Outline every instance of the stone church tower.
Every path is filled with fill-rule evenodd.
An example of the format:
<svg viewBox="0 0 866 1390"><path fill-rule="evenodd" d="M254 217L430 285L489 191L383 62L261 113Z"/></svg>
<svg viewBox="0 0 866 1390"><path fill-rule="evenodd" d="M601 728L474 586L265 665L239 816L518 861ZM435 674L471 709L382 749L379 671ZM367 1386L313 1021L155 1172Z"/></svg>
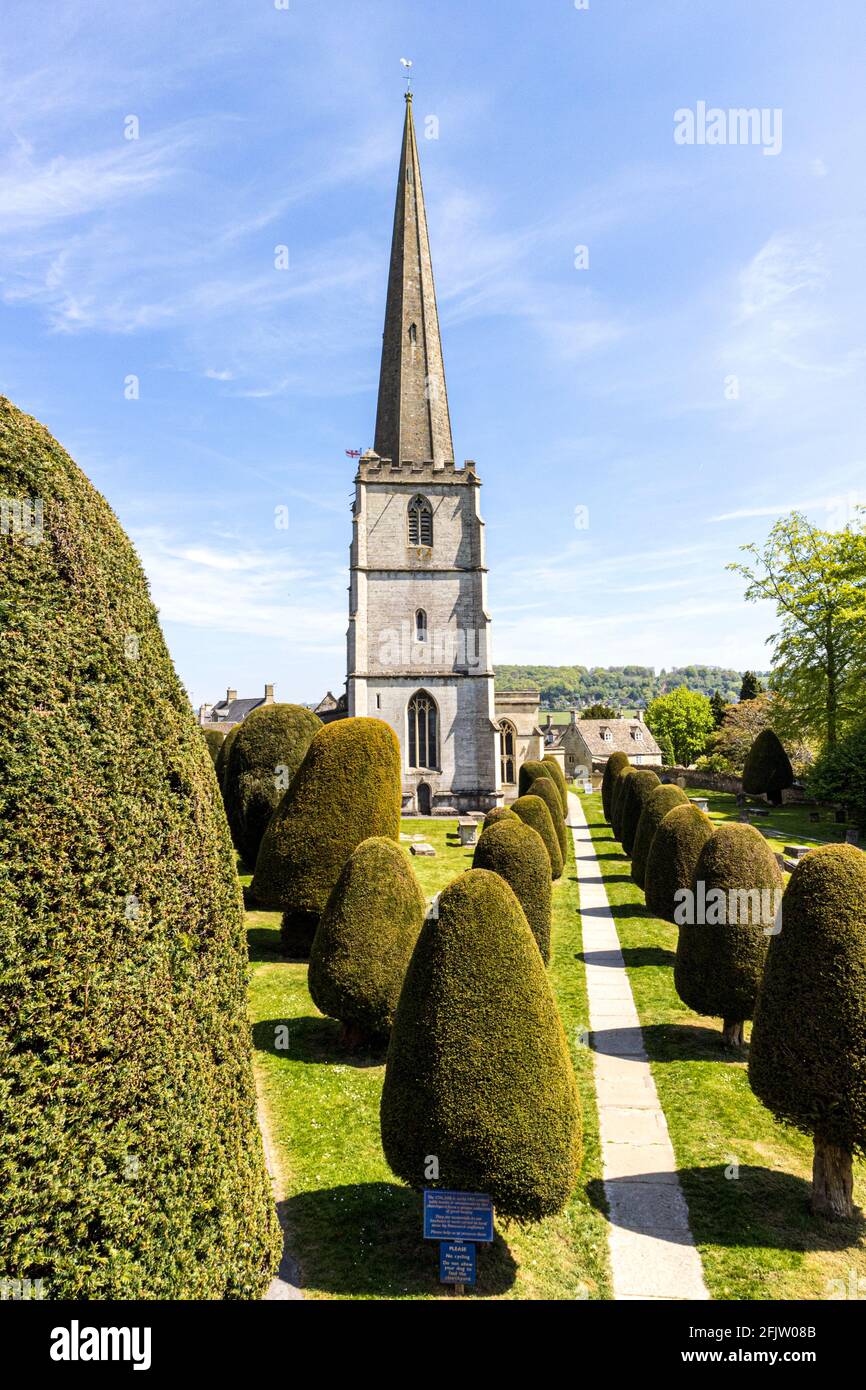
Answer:
<svg viewBox="0 0 866 1390"><path fill-rule="evenodd" d="M350 565L347 700L348 714L383 718L396 730L402 750L404 810L424 815L439 808L482 811L501 801L499 732L494 719L494 686L486 596L484 526L479 509L480 482L473 461L455 468L437 308L411 96L407 94L388 283L374 448L360 458L356 480Z"/></svg>

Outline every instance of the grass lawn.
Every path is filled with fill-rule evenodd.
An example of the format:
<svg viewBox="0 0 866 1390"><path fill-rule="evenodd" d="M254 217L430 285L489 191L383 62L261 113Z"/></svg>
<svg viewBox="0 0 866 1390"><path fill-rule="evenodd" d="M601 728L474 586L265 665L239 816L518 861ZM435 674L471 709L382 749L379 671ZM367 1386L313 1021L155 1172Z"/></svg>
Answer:
<svg viewBox="0 0 866 1390"><path fill-rule="evenodd" d="M384 1055L341 1052L338 1023L321 1016L308 996L305 964L286 962L279 954L279 913L248 912L251 971L250 1000L258 1086L268 1120L292 1253L300 1267L305 1298L426 1298L450 1296L438 1280L438 1249L421 1238L421 1198L392 1177L381 1152L378 1114ZM606 1298L610 1296L605 1220L584 1191L587 1182L596 1190L601 1171L590 1051L577 1044L577 1034L588 1022L573 855L570 851L569 866L554 891L553 957L549 972L569 1039L584 1108L585 1163L578 1188L563 1214L522 1231L515 1226L499 1231L491 1248L479 1248L477 1297L532 1299ZM456 821L445 819L402 822L403 833L424 835L436 848L436 858L412 858L425 895L432 897L472 863L472 852L456 843ZM277 1033L286 1024L287 1038Z"/></svg>
<svg viewBox="0 0 866 1390"><path fill-rule="evenodd" d="M711 1296L724 1299L802 1299L827 1297L829 1280L866 1277L866 1245L863 1219L837 1223L811 1216L808 1206L812 1148L809 1139L778 1123L750 1092L744 1057L729 1061L719 1049L720 1021L697 1016L678 1000L672 979L677 928L653 917L645 909L642 891L630 879L630 864L603 820L600 795L582 797L617 927L659 1096L666 1118ZM866 1171L862 1163L855 1164L855 1201L866 1207Z"/></svg>
<svg viewBox="0 0 866 1390"><path fill-rule="evenodd" d="M817 808L792 804L779 807L767 806L769 813L766 817L753 817L750 822L764 833L773 852L782 852L785 845L802 843L814 845L845 840L847 825L836 824L832 812L824 808L817 809L820 819L817 824L810 821L810 813ZM686 795L691 798L703 796L708 799L708 813L713 820L739 820L740 810L733 794L686 788ZM767 804L758 799L750 799L749 805L763 807Z"/></svg>

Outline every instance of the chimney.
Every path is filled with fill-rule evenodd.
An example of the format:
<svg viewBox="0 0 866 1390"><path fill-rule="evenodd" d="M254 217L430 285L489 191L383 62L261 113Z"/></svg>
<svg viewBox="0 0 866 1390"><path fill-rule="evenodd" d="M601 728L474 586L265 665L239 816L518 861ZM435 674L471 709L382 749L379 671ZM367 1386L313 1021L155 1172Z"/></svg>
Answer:
<svg viewBox="0 0 866 1390"><path fill-rule="evenodd" d="M576 723L577 711L573 708L570 712L570 723L573 727Z"/></svg>
<svg viewBox="0 0 866 1390"><path fill-rule="evenodd" d="M274 703L274 684L265 684L264 698L265 704Z"/></svg>
<svg viewBox="0 0 866 1390"><path fill-rule="evenodd" d="M226 702L230 704L237 699L237 690L230 688L227 689Z"/></svg>

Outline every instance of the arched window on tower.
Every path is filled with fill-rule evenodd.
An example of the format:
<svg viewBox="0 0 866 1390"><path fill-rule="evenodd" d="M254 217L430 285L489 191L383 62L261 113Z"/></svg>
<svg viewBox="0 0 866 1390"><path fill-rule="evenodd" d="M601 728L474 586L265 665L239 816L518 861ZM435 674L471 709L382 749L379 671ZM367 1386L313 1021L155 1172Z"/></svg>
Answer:
<svg viewBox="0 0 866 1390"><path fill-rule="evenodd" d="M415 614L415 638L417 642L427 642L427 615L425 610L419 608Z"/></svg>
<svg viewBox="0 0 866 1390"><path fill-rule="evenodd" d="M516 781L516 729L509 721L505 720L500 723L500 761L501 781L503 785L513 785Z"/></svg>
<svg viewBox="0 0 866 1390"><path fill-rule="evenodd" d="M417 341L417 325L413 322L409 328L409 338L410 344L414 347Z"/></svg>
<svg viewBox="0 0 866 1390"><path fill-rule="evenodd" d="M433 540L433 531L432 508L430 502L420 495L413 498L409 504L408 511L408 542L410 546L432 546Z"/></svg>
<svg viewBox="0 0 866 1390"><path fill-rule="evenodd" d="M427 692L419 691L410 701L408 707L408 760L410 768L438 768L439 762L438 739L438 712L435 702Z"/></svg>

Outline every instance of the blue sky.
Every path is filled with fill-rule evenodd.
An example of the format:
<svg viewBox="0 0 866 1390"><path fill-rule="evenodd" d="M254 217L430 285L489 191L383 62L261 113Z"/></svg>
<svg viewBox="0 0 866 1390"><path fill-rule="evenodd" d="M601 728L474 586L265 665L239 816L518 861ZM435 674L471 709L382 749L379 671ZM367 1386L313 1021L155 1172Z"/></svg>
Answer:
<svg viewBox="0 0 866 1390"><path fill-rule="evenodd" d="M404 87L399 57L413 58L415 103L457 458L478 460L487 533L494 658L501 662L766 665L773 610L743 605L741 582L723 568L780 513L800 505L821 525L841 524L866 493L866 324L863 61L866 11L843 0L632 1L444 0L288 0L190 0L127 5L97 0L50 7L6 0L0 75L0 389L47 424L109 500L140 550L176 665L194 702L276 681L278 699L313 700L343 682L353 464L344 449L371 445ZM758 144L676 144L674 112L706 105L782 110L782 150L768 156ZM288 247L288 270L275 268L275 246ZM577 269L575 247L588 246L589 268ZM139 378L139 399L125 399L128 376ZM288 508L288 528L275 526L276 508Z"/></svg>

